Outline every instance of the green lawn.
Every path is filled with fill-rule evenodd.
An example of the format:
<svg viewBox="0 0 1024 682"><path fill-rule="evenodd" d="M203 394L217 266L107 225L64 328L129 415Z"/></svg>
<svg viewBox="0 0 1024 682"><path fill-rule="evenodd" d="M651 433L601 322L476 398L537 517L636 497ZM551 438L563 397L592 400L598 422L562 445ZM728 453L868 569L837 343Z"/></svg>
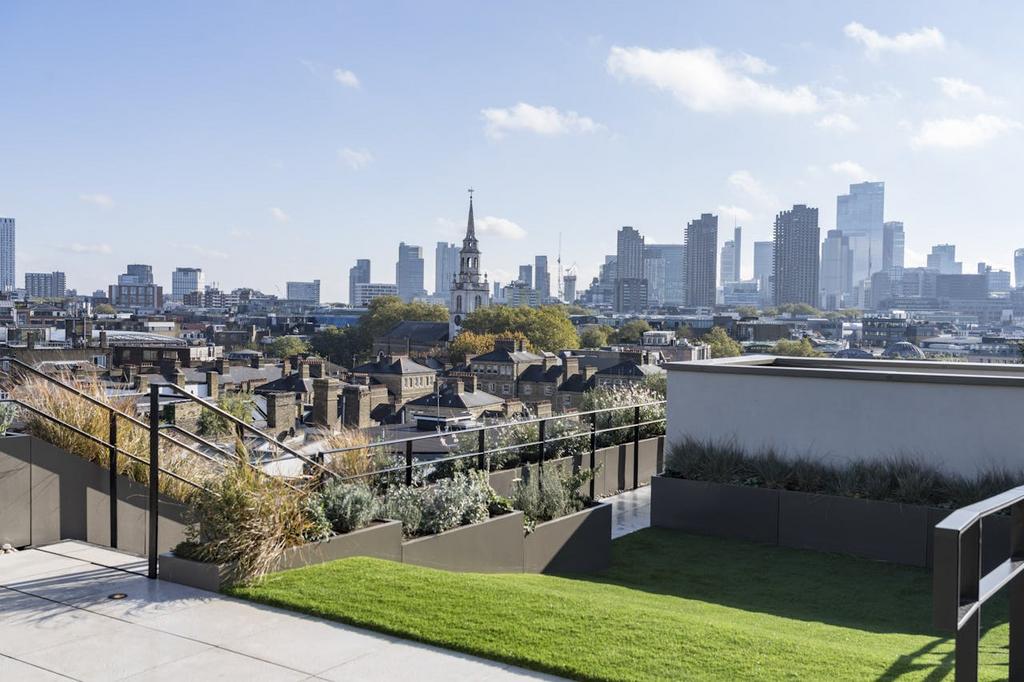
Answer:
<svg viewBox="0 0 1024 682"><path fill-rule="evenodd" d="M349 559L272 575L260 586L232 590L239 596L539 670L585 680L791 679L870 680L952 680L952 643L931 630L930 575L927 571L822 554L775 548L651 529L614 541L613 567L601 576L567 576L459 574L364 558ZM983 679L1005 679L1007 634L1005 601L988 608L981 655Z"/></svg>

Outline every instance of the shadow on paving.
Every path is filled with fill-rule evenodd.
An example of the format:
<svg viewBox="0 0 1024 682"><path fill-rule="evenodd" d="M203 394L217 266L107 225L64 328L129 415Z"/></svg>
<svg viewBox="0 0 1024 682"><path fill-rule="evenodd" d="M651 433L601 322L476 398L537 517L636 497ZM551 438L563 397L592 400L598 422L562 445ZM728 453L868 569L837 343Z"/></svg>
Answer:
<svg viewBox="0 0 1024 682"><path fill-rule="evenodd" d="M691 535L666 529L645 529L613 541L611 568L602 574L564 576L572 579L616 585L646 592L699 601L796 620L828 624L870 632L935 636L938 644L948 639L932 627L931 574L925 569L895 565L839 555L767 546L741 541ZM1003 594L983 611L983 629L1008 622L1008 606Z"/></svg>

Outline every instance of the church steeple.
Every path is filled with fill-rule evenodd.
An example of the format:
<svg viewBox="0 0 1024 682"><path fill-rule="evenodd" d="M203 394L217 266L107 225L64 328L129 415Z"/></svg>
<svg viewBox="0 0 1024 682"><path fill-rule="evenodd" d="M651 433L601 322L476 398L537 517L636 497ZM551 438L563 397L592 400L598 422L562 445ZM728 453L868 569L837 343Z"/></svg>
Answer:
<svg viewBox="0 0 1024 682"><path fill-rule="evenodd" d="M470 238L475 239L475 226L473 206L473 193L474 191L471 187L468 191L469 195L469 208L467 228L467 239Z"/></svg>
<svg viewBox="0 0 1024 682"><path fill-rule="evenodd" d="M473 196L474 191L471 187L469 191L469 207L466 234L460 254L460 268L452 283L450 294L450 315L449 338L453 339L460 330L464 316L490 304L489 286L486 277L481 278L480 267L480 252L475 231Z"/></svg>

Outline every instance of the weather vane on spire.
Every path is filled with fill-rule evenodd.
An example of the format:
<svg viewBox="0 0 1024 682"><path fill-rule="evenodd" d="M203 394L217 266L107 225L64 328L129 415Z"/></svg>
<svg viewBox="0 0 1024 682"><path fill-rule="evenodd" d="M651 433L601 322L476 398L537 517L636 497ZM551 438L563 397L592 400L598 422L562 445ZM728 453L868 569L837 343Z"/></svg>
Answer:
<svg viewBox="0 0 1024 682"><path fill-rule="evenodd" d="M473 194L475 190L472 187L468 189L468 193L471 201L472 201L473 195Z"/></svg>

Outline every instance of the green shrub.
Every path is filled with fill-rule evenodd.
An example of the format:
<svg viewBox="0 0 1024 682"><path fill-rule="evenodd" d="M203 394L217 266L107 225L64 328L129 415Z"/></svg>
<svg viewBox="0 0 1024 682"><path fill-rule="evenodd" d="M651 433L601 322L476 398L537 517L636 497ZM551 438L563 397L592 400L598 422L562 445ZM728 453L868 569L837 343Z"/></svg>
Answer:
<svg viewBox="0 0 1024 682"><path fill-rule="evenodd" d="M442 479L433 485L421 487L405 486L396 486L389 488L385 496L382 512L385 517L402 521L404 534L408 537L435 534L461 526L480 522L487 519L492 512L501 510L501 502L490 487L486 472L456 472L450 479Z"/></svg>
<svg viewBox="0 0 1024 682"><path fill-rule="evenodd" d="M331 481L326 484L321 495L326 516L335 532L346 533L367 526L377 517L380 502L367 484Z"/></svg>
<svg viewBox="0 0 1024 682"><path fill-rule="evenodd" d="M14 404L8 403L0 403L0 435L6 435L7 430L11 427L18 414L18 409Z"/></svg>
<svg viewBox="0 0 1024 682"><path fill-rule="evenodd" d="M589 504L590 498L578 492L588 482L594 473L589 469L581 469L577 474L568 473L559 467L544 468L538 477L537 469L526 467L522 478L514 483L510 498L512 507L524 513L524 522L528 530L532 530L537 523L548 521L582 510Z"/></svg>
<svg viewBox="0 0 1024 682"><path fill-rule="evenodd" d="M905 455L876 460L863 460L841 464L819 462L807 457L785 458L770 450L747 455L733 443L715 443L687 439L671 448L666 456L665 475L694 480L782 489L796 491L949 508L959 508L1024 484L1024 472L997 468L981 472L973 478L950 474L917 458Z"/></svg>

